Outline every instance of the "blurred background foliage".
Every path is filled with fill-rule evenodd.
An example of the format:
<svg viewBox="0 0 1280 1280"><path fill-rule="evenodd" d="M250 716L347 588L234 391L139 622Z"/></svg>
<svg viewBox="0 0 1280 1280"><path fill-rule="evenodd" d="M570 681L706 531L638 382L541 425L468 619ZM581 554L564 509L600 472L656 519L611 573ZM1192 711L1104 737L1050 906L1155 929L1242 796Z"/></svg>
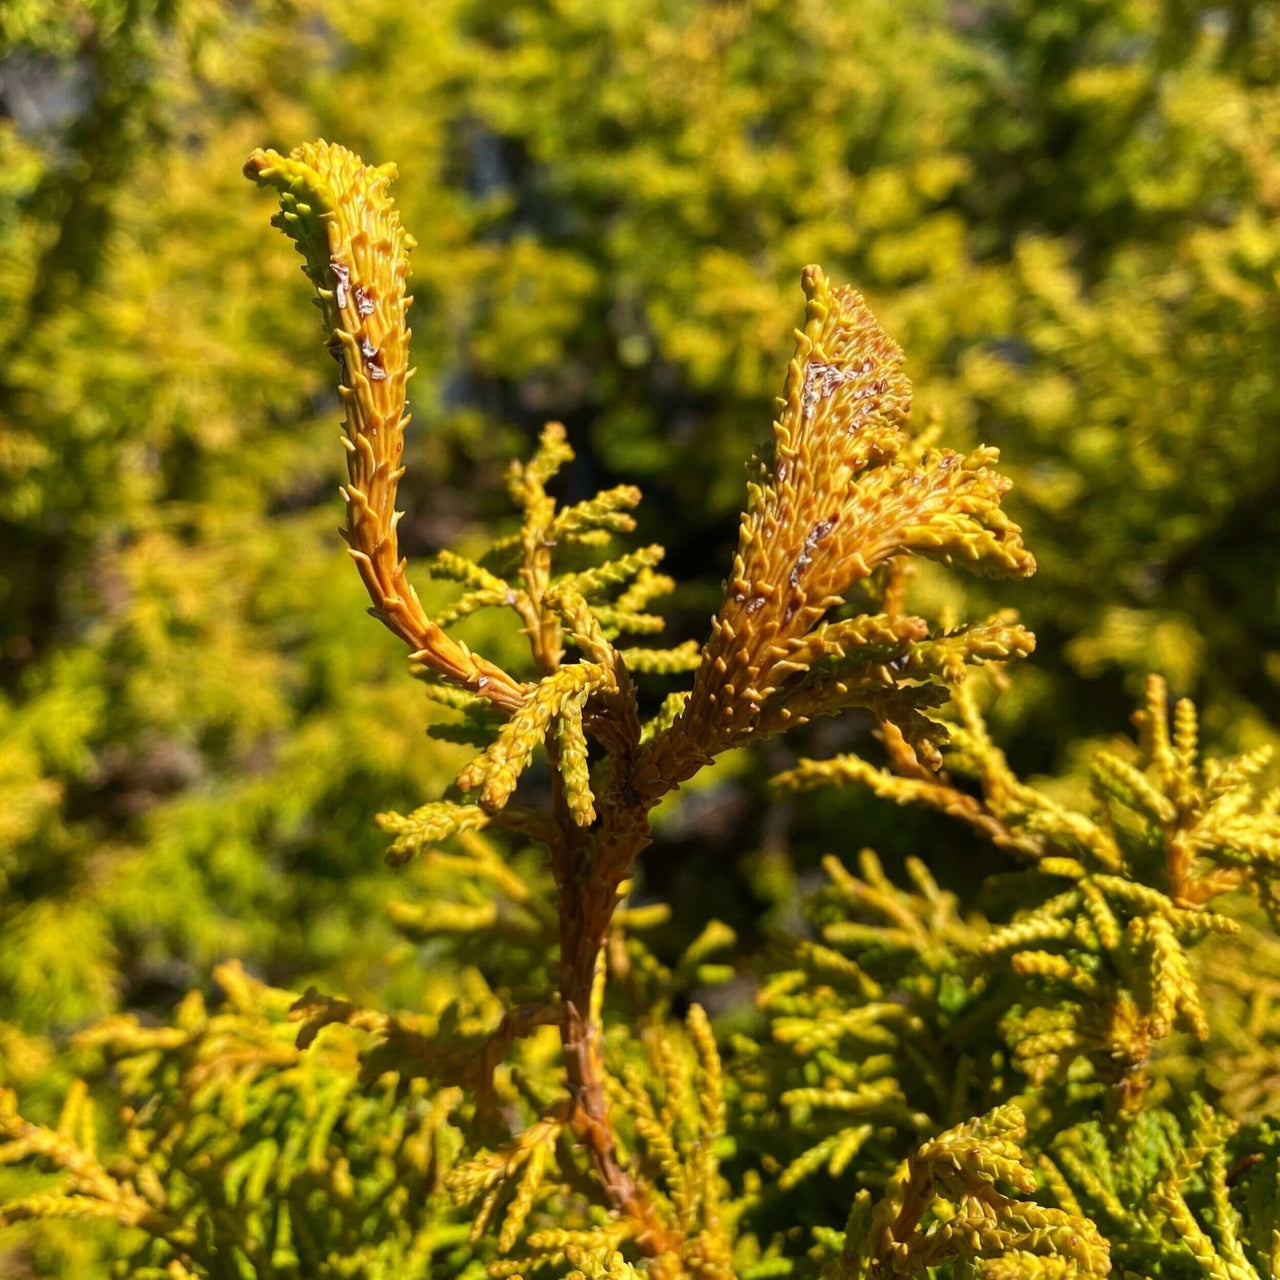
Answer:
<svg viewBox="0 0 1280 1280"><path fill-rule="evenodd" d="M1012 588L923 575L917 589L935 613L976 616L994 603L1017 607L1041 641L992 719L1023 772L1067 769L1091 739L1119 730L1147 669L1201 701L1210 743L1241 750L1271 737L1280 708L1280 12L1254 0L702 0L7 0L0 12L0 1075L35 1098L58 1091L65 1036L120 1007L162 1015L230 955L270 982L416 1005L431 956L398 943L386 909L415 883L384 868L372 814L436 796L461 755L423 736L430 715L392 638L370 621L337 539L338 411L306 286L239 171L250 148L324 136L402 168L398 197L413 234L417 377L402 530L410 553L472 540L504 518L499 475L547 418L563 419L578 453L567 496L632 479L647 491L639 538L664 540L677 579L672 638L701 637L732 550L746 454L766 438L807 261L856 284L906 350L920 415L937 407L953 444L997 443L1040 574ZM697 932L709 896L747 939L823 853L872 842L891 856L931 848L941 878L968 876L973 850L953 831L851 794L769 809L762 780L809 742L725 763L664 816L646 871L650 891L677 900L671 947ZM813 730L821 755L866 738L857 721ZM496 657L517 653L514 635L482 633Z"/></svg>

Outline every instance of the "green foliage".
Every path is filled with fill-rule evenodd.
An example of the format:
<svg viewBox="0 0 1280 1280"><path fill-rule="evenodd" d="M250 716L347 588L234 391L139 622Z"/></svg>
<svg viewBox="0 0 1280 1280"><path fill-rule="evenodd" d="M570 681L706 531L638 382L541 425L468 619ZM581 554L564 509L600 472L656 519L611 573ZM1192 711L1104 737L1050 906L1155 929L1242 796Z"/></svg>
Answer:
<svg viewBox="0 0 1280 1280"><path fill-rule="evenodd" d="M847 1243L837 1273L857 1277L888 1273L925 1273L931 1269L948 1270L957 1259L963 1268L985 1275L1086 1277L1106 1275L1110 1270L1107 1245L1091 1221L1060 1209L1042 1207L1030 1199L1038 1182L1018 1143L1026 1132L1021 1111L1011 1104L925 1142L896 1172L883 1199L870 1211L866 1192L855 1205L846 1229ZM1009 1197L1000 1186L1011 1186L1022 1198Z"/></svg>
<svg viewBox="0 0 1280 1280"><path fill-rule="evenodd" d="M62 1176L59 1184L3 1206L0 1225L65 1217L106 1219L134 1229L119 1236L118 1264L128 1276L379 1276L484 1275L479 1265L521 1241L537 1257L591 1266L592 1250L607 1253L628 1235L588 1212L583 1172L567 1147L567 1113L543 1114L556 1086L554 1043L536 1033L553 1023L555 1010L507 1010L476 967L462 967L447 991L438 985L421 1012L389 1017L311 992L299 999L265 986L231 964L216 972L224 1003L211 1013L198 993L186 998L167 1027L145 1028L131 1014L110 1019L76 1037L81 1064L98 1076L111 1069L125 1132L109 1161L98 1153L94 1104L77 1081L53 1127L22 1120L5 1093L0 1118L0 1163L34 1162ZM609 1044L611 1093L630 1149L652 1161L678 1218L710 1260L726 1248L722 1223L735 1209L719 1203L716 1160L725 1117L719 1059L706 1015L694 1005L685 1036L670 1028L639 1045L622 1038ZM407 933L489 945L486 968L512 979L547 948L535 902L522 932L474 919L405 920ZM497 887L508 901L548 886L536 867L527 879L500 863ZM461 859L439 852L432 883L459 884ZM627 946L635 964L658 968L639 943ZM502 1260L489 1273L507 1276L519 1266ZM676 993L681 984L668 973L663 990Z"/></svg>
<svg viewBox="0 0 1280 1280"><path fill-rule="evenodd" d="M816 936L791 944L789 962L761 986L757 1002L769 1018L770 1038L741 1042L742 1103L755 1148L780 1169L777 1190L785 1194L803 1180L856 1177L878 1192L862 1191L848 1224L840 1275L917 1274L944 1264L1009 1276L1105 1274L1110 1266L1141 1276L1262 1276L1275 1269L1268 1208L1277 1171L1268 1131L1254 1127L1255 1073L1270 1071L1270 1022L1261 1018L1244 1034L1238 1008L1201 997L1211 973L1231 964L1237 937L1271 907L1270 866L1276 797L1253 786L1266 756L1197 761L1194 708L1179 702L1170 734L1164 683L1151 679L1138 742L1095 753L1092 814L1076 812L1017 779L989 738L968 686L959 692L946 771L930 779L896 776L851 757L805 763L777 780L784 788L863 783L900 803L927 803L972 826L1028 865L990 885L988 912L961 916L956 895L940 890L922 862L909 862L910 889L896 887L870 852L862 854L860 878L829 858L830 885L810 905ZM1276 944L1270 927L1250 932L1262 956ZM1030 1208L1006 1201L1004 1184L1037 1198ZM951 783L951 769L978 782L977 796ZM925 1139L879 1191L891 1162Z"/></svg>
<svg viewBox="0 0 1280 1280"><path fill-rule="evenodd" d="M184 1001L170 1027L145 1029L129 1016L110 1020L80 1038L115 1065L126 1106L127 1151L100 1165L94 1146L92 1108L81 1087L72 1091L55 1130L29 1125L7 1110L2 1121L7 1161L36 1155L68 1176L59 1194L37 1194L6 1206L6 1223L51 1214L112 1217L138 1229L124 1237L121 1261L131 1276L240 1275L394 1276L429 1273L431 1256L459 1248L466 1231L438 1219L442 1177L458 1145L449 1123L458 1092L428 1096L424 1083L384 1076L365 1090L359 1086L359 1033L329 1034L304 1052L285 1017L291 998L224 966L217 977L227 994L226 1008L211 1014L197 994Z"/></svg>
<svg viewBox="0 0 1280 1280"><path fill-rule="evenodd" d="M1251 789L1280 716L1275 487L1280 26L1272 6L1082 0L732 4L338 0L13 0L0 10L0 1075L22 1102L6 1111L0 1197L41 1221L0 1232L0 1273L96 1277L116 1267L216 1275L452 1275L538 1255L537 1231L574 1230L552 1272L770 1275L915 1266L926 1254L954 1273L1088 1275L1098 1260L1049 1234L1027 1244L1028 1203L1088 1222L1118 1274L1271 1275L1280 945L1272 930L1276 803ZM636 742L652 762L705 712L701 619L717 607L740 497L738 463L764 440L799 269L815 259L865 289L939 422L893 440L902 477L960 455L987 505L1001 483L976 441L997 442L1038 576L1015 585L880 567L778 654L748 654L755 690L775 703L729 744L850 705L863 710L815 725L800 751L841 756L791 769L781 746L730 760L666 798L644 863L608 868L624 903L606 927L602 1059L624 1165L641 1170L657 1218L690 1245L665 1263L617 1234L563 1102L556 1046L561 886L590 880L541 866L551 791L586 842L616 808L609 723L634 684ZM425 622L539 691L514 718L420 662L417 698L333 550L336 403L288 262L237 175L252 147L323 134L405 164L404 220L415 232L417 363L399 539L436 581L419 584ZM859 1190L888 1206L902 1161L933 1197L893 1241L836 1239ZM970 686L938 708L976 665L1026 656L1037 632L1039 655L991 710L997 737L1046 782L1022 783L991 744ZM1207 754L1195 771L1192 721L1149 692L1137 745L1095 749L1150 668L1201 703ZM447 1177L484 1153L501 1165L488 1238L474 1243ZM706 1036L683 1016L693 1000L712 1010L726 1068L724 1125L705 1110ZM569 658L530 670L521 637L534 597ZM522 527L498 506L501 469L551 415L566 426L508 478ZM798 415L864 387L805 369ZM310 988L311 1048L291 1049L284 992ZM944 1229L972 1214L994 1219L1003 1258ZM748 514L765 526L786 484L764 466ZM534 539L557 544L544 594L524 579ZM233 955L257 978L220 967L225 996L179 1000ZM983 841L1024 868L984 888ZM869 510L879 464L851 479L848 514ZM972 1160L1012 1143L1007 1182ZM492 1116L473 1110L500 1046ZM831 884L797 906L821 853ZM762 925L793 935L761 958ZM763 778L789 774L768 812Z"/></svg>
<svg viewBox="0 0 1280 1280"><path fill-rule="evenodd" d="M1229 830L1267 824L1270 812L1249 796L1252 761L1195 761L1183 705L1178 738L1161 737L1157 681L1139 720L1143 748L1117 798L1115 752L1101 753L1094 777L1112 868L1091 877L1062 848L1087 849L1095 818L1058 806L1008 772L967 699L948 762L985 760L990 794L1018 795L991 823L1008 819L1006 844L1034 863L992 885L1000 910L966 914L917 861L903 890L864 852L858 877L830 858L830 884L809 902L814 932L786 940L787 960L758 987L765 1036L728 1035L728 1076L707 1015L693 1004L683 1033L666 1012L673 997L713 978L705 956L736 941L723 926L710 927L670 970L640 940L666 916L651 906L618 911L607 948L606 1085L627 1167L653 1186L658 1219L680 1224L682 1252L652 1265L698 1275L988 1274L998 1277L1132 1275L1246 1280L1271 1274L1280 1151L1245 1082L1271 1070L1277 1037L1262 1023L1243 1036L1232 1005L1197 1001L1197 985L1257 916L1234 876L1219 911L1163 894L1135 864L1171 871L1179 821L1200 829L1188 884L1214 886L1222 844L1195 809L1207 794L1235 796L1215 819ZM417 1013L389 1016L313 992L296 1001L226 965L218 975L227 1003L213 1015L195 994L158 1030L120 1016L77 1036L81 1065L98 1077L110 1063L123 1109L110 1160L99 1156L94 1106L78 1083L50 1128L23 1121L7 1096L0 1161L41 1164L62 1179L6 1206L4 1221L93 1216L127 1227L119 1255L131 1275L359 1275L516 1274L547 1263L606 1268L610 1250L643 1247L645 1226L601 1210L559 1081L556 1004L515 1004L541 984L536 970L555 942L548 876L537 860L500 858L483 833L461 833L458 852L422 846L421 910L396 913L406 934L447 944L457 978ZM1163 813L1165 844L1123 818L1160 785L1163 760L1186 805ZM811 765L780 782L813 781Z"/></svg>

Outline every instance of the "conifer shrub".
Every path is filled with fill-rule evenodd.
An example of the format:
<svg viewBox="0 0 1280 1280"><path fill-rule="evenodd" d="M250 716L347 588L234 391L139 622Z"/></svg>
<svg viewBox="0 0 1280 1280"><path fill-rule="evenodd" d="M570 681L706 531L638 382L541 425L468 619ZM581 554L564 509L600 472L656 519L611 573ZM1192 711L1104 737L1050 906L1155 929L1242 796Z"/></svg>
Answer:
<svg viewBox="0 0 1280 1280"><path fill-rule="evenodd" d="M409 367L408 237L388 192L395 170L324 143L251 156L247 172L280 195L277 223L298 245L317 295L344 410L346 541L374 617L405 645L426 698L450 714L432 733L476 749L444 794L377 820L413 893L391 916L424 964L415 1006L388 1012L315 986L296 997L224 964L217 1003L193 992L161 1026L119 1014L76 1035L82 1070L52 1124L38 1122L10 1089L0 1095L0 1162L26 1184L0 1208L0 1224L63 1248L67 1219L95 1221L118 1273L145 1277L770 1276L1265 1277L1280 1270L1280 1155L1274 1129L1280 792L1262 789L1266 749L1227 759L1201 754L1195 709L1151 676L1129 741L1093 753L1088 791L1022 781L990 736L982 709L1035 641L1009 610L967 624L915 611L919 562L1021 579L1036 565L1001 502L1008 488L995 448L948 449L935 422L914 428L902 353L855 291L805 269L806 309L767 451L751 462L737 549L706 641L662 646L655 602L673 589L656 546L616 549L641 495L627 484L566 505L555 498L556 474L572 457L563 427L548 424L532 458L507 473L521 528L472 556L441 550L428 568L459 590L434 614L413 590L397 543ZM927 850L894 875L854 841L835 851L763 962L711 919L668 965L649 941L667 909L633 892L658 809L720 756L850 710L873 719L884 759L802 759L774 780L779 796L843 786L940 813L998 851L1009 869L987 885L940 888ZM488 657L455 630L482 610L505 614L526 648L519 665L499 623Z"/></svg>
<svg viewBox="0 0 1280 1280"><path fill-rule="evenodd" d="M763 438L800 267L810 260L857 284L907 351L920 405L941 405L954 447L997 443L1038 568L1014 599L1041 652L991 710L994 732L1033 773L1076 770L1159 668L1176 696L1196 696L1211 749L1239 753L1274 738L1280 714L1276 431L1280 40L1275 6L1050 0L751 3L333 0L13 0L0 6L0 997L0 1076L50 1105L69 1080L68 1036L120 1008L166 1019L182 994L231 956L277 987L326 983L365 1002L410 1002L419 984L387 916L398 891L366 816L439 791L458 766L456 745L423 738L433 704L403 699L395 638L362 632L360 580L332 573L330 495L343 467L330 439L335 395L264 219L239 190L238 168L255 142L340 133L366 153L414 159L399 196L423 248L415 261L416 401L401 533L411 554L450 545L475 558L489 532L511 532L499 477L509 455L526 456L545 418L562 419L577 456L555 482L565 502L638 481L640 542L663 541L680 587L663 605L675 637L701 639L735 535L741 460ZM654 935L666 962L709 913L722 913L752 949L788 874L805 878L854 822L889 863L950 838L934 816L877 805L849 788L768 806L764 783L795 752L863 751L863 720L852 716L720 761L659 812L647 890L670 897L676 919ZM922 614L978 618L1012 601L1004 585L923 566L914 581ZM462 639L497 662L517 663L520 644L487 609L463 621ZM418 578L428 610L445 608L450 585ZM964 837L953 860L982 856Z"/></svg>

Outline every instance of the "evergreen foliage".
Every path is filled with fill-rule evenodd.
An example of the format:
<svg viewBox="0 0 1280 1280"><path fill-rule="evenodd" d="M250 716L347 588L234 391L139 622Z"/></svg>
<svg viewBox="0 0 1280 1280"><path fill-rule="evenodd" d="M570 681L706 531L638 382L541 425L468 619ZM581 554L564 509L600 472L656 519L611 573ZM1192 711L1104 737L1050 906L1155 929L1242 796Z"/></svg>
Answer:
<svg viewBox="0 0 1280 1280"><path fill-rule="evenodd" d="M408 238L388 193L395 171L321 142L283 156L255 150L245 172L280 191L279 225L302 251L338 365L348 469L345 539L376 617L409 648L411 665L487 744L456 774L456 795L380 821L393 835L389 862L417 861L446 891L392 918L455 954L449 991L428 1014L389 1014L312 989L295 1002L225 966L226 1010L211 1017L197 992L159 1029L120 1015L77 1036L80 1052L104 1055L125 1100L119 1154L102 1162L93 1101L77 1079L54 1127L26 1120L6 1092L0 1163L52 1171L53 1185L10 1200L0 1222L95 1218L115 1224L131 1275L195 1276L487 1274L499 1277L565 1264L666 1276L963 1274L1087 1277L1109 1274L1262 1276L1273 1263L1275 1160L1266 1138L1200 1099L1210 1083L1199 1047L1214 1038L1190 953L1240 929L1226 905L1275 917L1272 869L1280 850L1280 793L1256 794L1268 751L1202 763L1194 707L1150 679L1136 749L1094 755L1092 815L1075 811L1016 778L978 712L970 669L1027 655L1034 640L1007 612L980 626L939 631L907 609L910 569L922 558L1020 577L1036 567L1008 515L994 448L957 453L906 431L911 394L898 349L857 294L806 268L807 307L767 457L756 462L725 596L700 653L646 649L637 668L670 675L692 666L692 687L645 726L626 654L613 643L656 590L657 547L560 570L561 541L598 551L630 526L635 493L616 489L561 510L547 486L573 455L559 423L546 427L534 458L508 475L522 530L476 560L444 552L435 567L467 592L433 621L410 585L396 535L408 382ZM730 976L701 962L735 937L713 922L669 971L633 935L646 913L622 908L657 803L728 749L852 707L874 714L890 765L879 770L854 755L800 763L776 781L785 790L842 782L943 811L1024 862L990 916L963 918L920 861L909 864L915 891L897 889L868 852L859 879L830 858L831 891L815 903L817 934L791 942L792 962L759 987L763 1035L734 1038L728 1076L705 1008L691 1002L682 1028L670 1010L690 982ZM514 610L530 649L527 679L451 637L444 626L484 607ZM841 1232L812 1199L795 1229L774 1227L799 1183L823 1175L860 1184ZM551 763L548 803L510 803L540 748Z"/></svg>
<svg viewBox="0 0 1280 1280"><path fill-rule="evenodd" d="M1265 789L1277 702L1275 373L1280 26L1271 6L1122 3L609 4L17 0L0 11L0 985L0 1272L39 1275L297 1276L815 1274L1262 1276L1276 1273L1277 800ZM334 571L335 403L290 271L235 174L257 143L323 133L407 162L420 372L407 436L406 239L378 171L338 147L254 153L319 290L345 411L347 535L359 575ZM901 354L860 297L807 270L808 309L772 440L760 447L795 279L812 259L859 283L908 351L921 400L946 412L910 422ZM1121 716L1122 692L1141 702L1136 743L1097 745ZM728 797L747 817L703 840L699 813ZM725 593L740 459L757 449ZM537 435L533 459L507 473L515 518L497 507L500 467ZM761 898L774 900L769 956L757 946ZM992 735L1037 774L1034 786L1013 774ZM434 580L409 587L401 546Z"/></svg>

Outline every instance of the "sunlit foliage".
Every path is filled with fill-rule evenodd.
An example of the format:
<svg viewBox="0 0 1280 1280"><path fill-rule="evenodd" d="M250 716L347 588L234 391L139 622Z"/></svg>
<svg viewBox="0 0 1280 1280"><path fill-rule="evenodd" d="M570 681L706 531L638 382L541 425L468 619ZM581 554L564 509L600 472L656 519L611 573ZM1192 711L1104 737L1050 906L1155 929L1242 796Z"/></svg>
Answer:
<svg viewBox="0 0 1280 1280"><path fill-rule="evenodd" d="M11 0L0 16L0 1081L18 1089L28 1118L53 1125L80 1061L72 1035L120 1009L167 1022L192 986L215 1008L212 967L236 956L273 988L339 990L359 1006L432 1011L457 995L441 932L490 979L517 938L525 966L510 991L555 983L546 883L516 892L505 859L476 842L427 894L427 847L448 828L507 850L486 801L548 779L539 756L488 747L470 800L437 797L500 723L459 691L430 681L406 697L396 642L360 616L362 584L339 570L332 495L344 472L332 435L341 414L290 264L238 176L249 151L321 134L403 167L399 198L414 236L415 363L400 546L437 557L418 579L423 617L505 670L520 662L522 619L490 608L523 587L515 564L482 556L518 526L500 500L502 468L554 417L565 425L555 536L582 549L554 603L580 669L615 651L637 675L644 745L706 711L705 677L688 714L672 683L693 668L732 553L742 457L774 448L767 432L800 271L811 260L857 285L905 350L917 406L902 465L932 446L966 458L995 443L1038 575L994 584L924 566L899 583L872 575L852 614L745 657L738 687L804 698L787 663L820 659L863 712L822 721L800 747L807 756L846 752L846 778L901 799L903 743L926 768L946 752L918 695L866 695L875 666L907 662L923 688L1039 647L990 715L1030 770L1086 768L1085 738L1112 733L1151 669L1200 702L1206 742L1249 759L1280 716L1276 546L1280 24L1272 7L1085 0L735 4L337 0ZM851 793L808 792L804 831L792 837L785 803L763 824L765 774L789 763L772 745L749 758L731 750L655 814L659 847L676 840L683 863L674 924L659 925L651 952L625 933L610 942L641 1007L681 1013L698 975L726 977L727 957L680 959L715 898L743 936L733 967L752 969L762 898L794 926L796 874L833 849L851 866L850 813L900 835L886 866L923 830ZM1129 979L1160 949L1207 1011L1209 1039L1193 1059L1171 1055L1155 1087L1200 1088L1250 1124L1272 1112L1271 987L1280 962L1262 918L1200 939L1176 914L1131 948ZM965 786L913 792L974 834L915 849L950 890L978 839L1014 852L1033 838ZM601 817L581 688L542 713L579 829ZM1190 998L1157 1008L1137 987L1132 1024L1058 1026L1100 1049L1172 1021L1176 1036L1199 1034ZM36 1274L90 1275L97 1234L77 1230L11 1246ZM1077 984L1102 953L1086 939L1059 955L1041 939L1003 958ZM1095 891L1128 931L1133 907L1086 857L1075 903L1037 928L1077 928ZM764 706L724 735L730 749L810 716L795 701L772 722ZM592 578L593 538L630 532L622 580ZM766 529L785 483L753 471L752 519ZM726 654L757 594L746 591L716 617ZM518 830L522 796L501 811L536 869L537 824ZM670 638L654 638L668 573L676 579ZM585 1274L614 1274L608 1246L573 1257ZM1065 813L1083 806L1079 779L1048 789ZM408 872L387 872L378 812ZM868 709L891 725L883 752L867 739ZM716 803L748 816L706 836ZM733 574L776 585L748 555ZM1033 1078L1066 1060L1027 1052ZM1112 761L1099 766L1113 788L1134 780ZM819 375L809 392L856 393ZM34 1186L6 1173L5 1195Z"/></svg>

